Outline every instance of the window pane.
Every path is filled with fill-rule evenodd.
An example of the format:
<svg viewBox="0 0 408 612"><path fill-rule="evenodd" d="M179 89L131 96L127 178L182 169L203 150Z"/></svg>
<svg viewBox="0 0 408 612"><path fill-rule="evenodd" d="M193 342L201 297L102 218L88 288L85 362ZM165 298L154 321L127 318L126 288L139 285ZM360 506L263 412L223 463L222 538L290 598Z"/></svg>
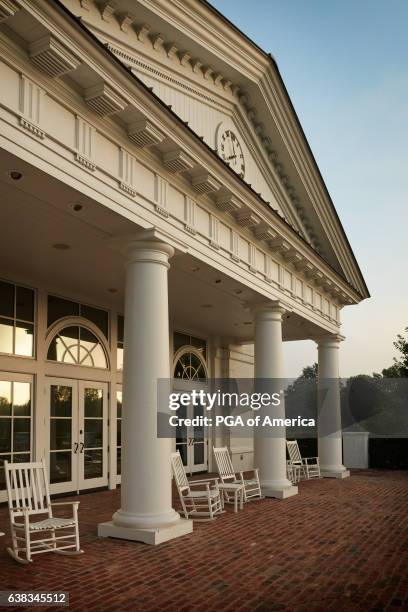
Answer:
<svg viewBox="0 0 408 612"><path fill-rule="evenodd" d="M108 312L91 306L81 305L80 308L80 312L81 316L93 322L104 334L106 338L108 338L109 324L109 319Z"/></svg>
<svg viewBox="0 0 408 612"><path fill-rule="evenodd" d="M31 420L23 418L15 418L13 421L13 452L30 451L30 446Z"/></svg>
<svg viewBox="0 0 408 612"><path fill-rule="evenodd" d="M71 419L51 419L50 426L50 450L60 450L71 449L72 445L71 441L72 439L72 423Z"/></svg>
<svg viewBox="0 0 408 612"><path fill-rule="evenodd" d="M91 451L85 451L84 460L84 475L85 479L96 478L103 476L103 450L93 450Z"/></svg>
<svg viewBox="0 0 408 612"><path fill-rule="evenodd" d="M18 382L14 382L13 407L13 412L14 416L30 416L31 410L31 387L30 383Z"/></svg>
<svg viewBox="0 0 408 612"><path fill-rule="evenodd" d="M48 327L57 320L63 317L72 316L79 316L79 304L74 302L53 296L48 296Z"/></svg>
<svg viewBox="0 0 408 612"><path fill-rule="evenodd" d="M122 456L121 449L119 448L117 448L117 474L120 475L121 473L121 454Z"/></svg>
<svg viewBox="0 0 408 612"><path fill-rule="evenodd" d="M201 361L198 356L191 352L190 356L191 362L191 366L190 375L192 379L204 378L203 377L203 370Z"/></svg>
<svg viewBox="0 0 408 612"><path fill-rule="evenodd" d="M190 353L185 353L187 354L182 355L178 361L176 365L175 372L174 376L177 378L190 379Z"/></svg>
<svg viewBox="0 0 408 612"><path fill-rule="evenodd" d="M104 350L101 345L102 344L98 344L92 351L90 355L92 359L92 363L93 367L102 368L107 368L107 363L105 354Z"/></svg>
<svg viewBox="0 0 408 612"><path fill-rule="evenodd" d="M0 416L11 416L11 391L12 383L9 381L0 381Z"/></svg>
<svg viewBox="0 0 408 612"><path fill-rule="evenodd" d="M59 452L50 453L50 483L66 482L71 480L71 451Z"/></svg>
<svg viewBox="0 0 408 612"><path fill-rule="evenodd" d="M16 287L16 318L20 319L25 321L34 322L34 292L33 290L21 287Z"/></svg>
<svg viewBox="0 0 408 612"><path fill-rule="evenodd" d="M0 352L7 353L13 353L13 321L6 319L0 319Z"/></svg>
<svg viewBox="0 0 408 612"><path fill-rule="evenodd" d="M86 329L81 327L80 330L80 339L79 362L81 365L94 366L93 350L99 342L96 337L93 333Z"/></svg>
<svg viewBox="0 0 408 612"><path fill-rule="evenodd" d="M116 393L117 403L117 418L122 418L122 402L123 396L122 391L118 390Z"/></svg>
<svg viewBox="0 0 408 612"><path fill-rule="evenodd" d="M0 315L13 318L14 316L14 285L0 281Z"/></svg>
<svg viewBox="0 0 408 612"><path fill-rule="evenodd" d="M121 446L122 437L121 433L121 429L122 423L120 419L118 420L117 421L117 446Z"/></svg>
<svg viewBox="0 0 408 612"><path fill-rule="evenodd" d="M50 409L51 417L72 417L72 387L59 385L52 385L51 390Z"/></svg>
<svg viewBox="0 0 408 612"><path fill-rule="evenodd" d="M123 348L118 347L117 352L117 369L119 370L123 370L123 360L124 352Z"/></svg>
<svg viewBox="0 0 408 612"><path fill-rule="evenodd" d="M0 455L0 490L5 490L6 488L5 476L4 463L7 459L7 461L11 461L11 456L9 455Z"/></svg>
<svg viewBox="0 0 408 612"><path fill-rule="evenodd" d="M206 359L206 341L198 338L192 337L191 340L191 345L198 349L199 351L202 355L204 360Z"/></svg>
<svg viewBox="0 0 408 612"><path fill-rule="evenodd" d="M14 453L13 456L13 463L19 463L30 462L30 454L28 453Z"/></svg>
<svg viewBox="0 0 408 612"><path fill-rule="evenodd" d="M122 315L118 315L117 320L117 337L118 343L119 343L123 344L124 340L124 318Z"/></svg>
<svg viewBox="0 0 408 612"><path fill-rule="evenodd" d="M103 446L103 419L85 419L84 444L85 448L95 448Z"/></svg>
<svg viewBox="0 0 408 612"><path fill-rule="evenodd" d="M56 360L65 363L77 363L78 359L79 327L74 326L63 329L58 335L55 348ZM52 344L50 347L49 356L51 350Z"/></svg>
<svg viewBox="0 0 408 612"><path fill-rule="evenodd" d="M174 353L183 346L187 346L190 345L190 336L179 332L175 332L173 337L174 343Z"/></svg>
<svg viewBox="0 0 408 612"><path fill-rule="evenodd" d="M186 442L187 440L187 428L185 424L184 426L184 421L182 425L177 425L176 430L176 442L179 443ZM185 419L187 414L187 407L185 406L181 406L177 412L177 416L181 419Z"/></svg>
<svg viewBox="0 0 408 612"><path fill-rule="evenodd" d="M84 406L85 418L92 417L103 417L103 391L100 389L86 388L84 394Z"/></svg>
<svg viewBox="0 0 408 612"><path fill-rule="evenodd" d="M195 443L194 446L194 463L195 465L199 465L204 463L204 443Z"/></svg>
<svg viewBox="0 0 408 612"><path fill-rule="evenodd" d="M0 418L0 453L11 452L11 422L12 422L11 418Z"/></svg>
<svg viewBox="0 0 408 612"><path fill-rule="evenodd" d="M29 323L23 323L16 320L15 337L15 354L19 355L28 356L33 356L33 344L34 326Z"/></svg>
<svg viewBox="0 0 408 612"><path fill-rule="evenodd" d="M184 467L185 466L187 465L187 446L186 444L182 444L178 445L178 443L176 446L176 450L178 450L181 456Z"/></svg>

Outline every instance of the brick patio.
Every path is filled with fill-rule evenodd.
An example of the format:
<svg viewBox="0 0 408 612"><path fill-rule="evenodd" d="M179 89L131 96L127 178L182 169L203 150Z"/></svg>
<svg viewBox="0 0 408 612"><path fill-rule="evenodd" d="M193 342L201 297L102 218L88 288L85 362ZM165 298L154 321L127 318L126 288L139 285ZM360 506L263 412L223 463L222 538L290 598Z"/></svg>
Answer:
<svg viewBox="0 0 408 612"><path fill-rule="evenodd" d="M16 564L5 552L6 537L0 539L0 589L69 591L70 608L76 610L315 610L408 610L408 472L371 471L354 472L351 478L343 481L327 480L300 483L300 495L283 501L267 500L247 504L243 512L235 515L229 511L211 523L196 523L192 534L157 547L117 540L98 539L96 535L97 523L109 519L119 505L119 490L80 495L81 544L86 553L82 557L70 558L49 554L37 556L29 567ZM0 509L0 529L8 534L7 511L3 505Z"/></svg>

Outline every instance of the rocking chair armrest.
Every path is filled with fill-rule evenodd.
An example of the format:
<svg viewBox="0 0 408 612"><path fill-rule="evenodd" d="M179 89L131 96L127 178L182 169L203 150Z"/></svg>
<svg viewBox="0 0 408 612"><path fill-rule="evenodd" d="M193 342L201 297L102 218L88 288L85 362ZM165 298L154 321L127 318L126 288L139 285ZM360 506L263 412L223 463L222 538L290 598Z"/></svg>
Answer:
<svg viewBox="0 0 408 612"><path fill-rule="evenodd" d="M255 468L252 470L248 470L251 471L252 471L256 479L259 475L259 468ZM244 476L244 472L242 471L240 471L239 474L242 481L246 480L245 479Z"/></svg>
<svg viewBox="0 0 408 612"><path fill-rule="evenodd" d="M199 480L195 480L189 481L189 485L191 486L195 484L201 484L213 482L218 483L219 479L218 477L216 478L211 478Z"/></svg>
<svg viewBox="0 0 408 612"><path fill-rule="evenodd" d="M73 501L71 502L51 502L51 506L68 506L66 505L74 506L78 507L80 503L79 501Z"/></svg>
<svg viewBox="0 0 408 612"><path fill-rule="evenodd" d="M309 461L313 460L317 462L318 464L319 462L319 457L307 457L303 459L306 463L307 465L308 461Z"/></svg>
<svg viewBox="0 0 408 612"><path fill-rule="evenodd" d="M205 485L205 489L209 495L210 490L210 486L209 482L201 481L197 482L199 483L189 483L190 488L195 484L199 484L201 486Z"/></svg>

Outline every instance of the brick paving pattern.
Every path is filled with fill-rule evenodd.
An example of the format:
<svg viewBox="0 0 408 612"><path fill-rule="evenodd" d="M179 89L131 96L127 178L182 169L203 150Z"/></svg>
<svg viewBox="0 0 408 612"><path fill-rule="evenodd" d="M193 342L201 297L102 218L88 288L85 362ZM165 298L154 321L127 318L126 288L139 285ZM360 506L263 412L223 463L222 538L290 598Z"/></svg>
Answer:
<svg viewBox="0 0 408 612"><path fill-rule="evenodd" d="M237 516L229 510L214 522L194 523L194 533L155 547L119 540L101 539L96 536L97 523L111 519L112 513L119 507L120 491L105 491L79 496L81 540L85 555L71 558L49 554L35 556L32 565L20 566L7 555L4 546L8 543L8 513L4 506L0 507L0 528L7 536L0 539L0 589L69 591L70 609L88 611L150 610L263 611L281 610L306 611L358 611L408 610L408 472L374 471L354 472L351 478L341 481L327 479L300 483L300 495L281 501L269 499L250 503Z"/></svg>

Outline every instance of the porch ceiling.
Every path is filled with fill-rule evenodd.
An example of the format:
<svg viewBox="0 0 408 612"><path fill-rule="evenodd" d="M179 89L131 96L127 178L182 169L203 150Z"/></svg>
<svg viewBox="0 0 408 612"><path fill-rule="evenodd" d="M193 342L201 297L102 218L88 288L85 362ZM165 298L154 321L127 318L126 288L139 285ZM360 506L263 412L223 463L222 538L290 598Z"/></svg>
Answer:
<svg viewBox="0 0 408 612"><path fill-rule="evenodd" d="M112 236L126 235L138 229L134 223L52 177L14 157L4 150L0 150L0 223L2 228L0 246L0 276L35 286L41 285L51 292L85 301L92 304L123 311L124 283L123 257L108 246L107 242ZM247 342L253 339L253 318L249 304L260 301L257 293L188 254L178 254L173 258L169 276L170 318L174 326L196 333L219 336L235 342ZM319 332L318 327L296 315L289 315L284 322L284 339L289 340L309 338ZM24 173L20 181L12 180L9 175L10 168ZM82 209L76 213L72 204L82 204ZM65 250L61 245L69 245Z"/></svg>

